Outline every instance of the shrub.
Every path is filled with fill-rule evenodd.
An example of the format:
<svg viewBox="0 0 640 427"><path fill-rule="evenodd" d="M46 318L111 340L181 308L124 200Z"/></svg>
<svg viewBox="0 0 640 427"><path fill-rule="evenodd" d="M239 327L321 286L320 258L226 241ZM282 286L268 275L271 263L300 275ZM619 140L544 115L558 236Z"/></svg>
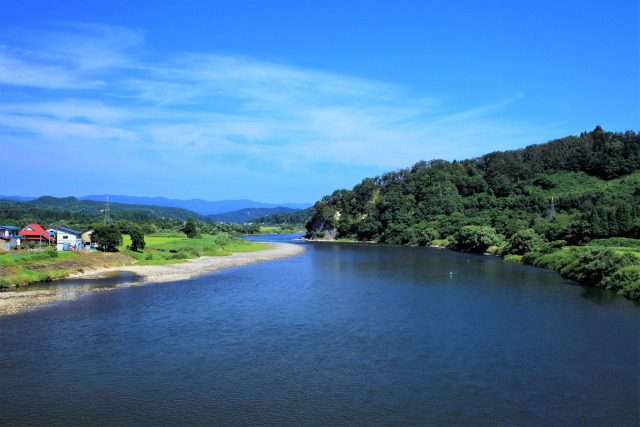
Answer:
<svg viewBox="0 0 640 427"><path fill-rule="evenodd" d="M543 243L543 239L532 229L525 229L517 232L510 237L505 246L503 252L507 254L523 255L528 252L532 252L539 249Z"/></svg>
<svg viewBox="0 0 640 427"><path fill-rule="evenodd" d="M49 259L54 258L58 258L59 254L56 250L52 248L49 248L41 252L31 255L30 259L39 260Z"/></svg>
<svg viewBox="0 0 640 427"><path fill-rule="evenodd" d="M217 234L215 237L215 243L220 246L224 246L232 242L233 238L231 235L225 232L224 232Z"/></svg>
<svg viewBox="0 0 640 427"><path fill-rule="evenodd" d="M510 254L512 255L507 255L504 257L504 261L507 262L517 264L521 264L522 262L522 256L520 255L516 255Z"/></svg>
<svg viewBox="0 0 640 427"><path fill-rule="evenodd" d="M189 258L188 257L188 256L185 252L181 251L171 254L170 258L180 260Z"/></svg>
<svg viewBox="0 0 640 427"><path fill-rule="evenodd" d="M485 252L488 247L498 244L500 239L493 228L488 226L471 226L463 226L454 236L454 242L450 245L451 249L459 251L477 253Z"/></svg>
<svg viewBox="0 0 640 427"><path fill-rule="evenodd" d="M636 264L636 258L631 254L621 254L609 249L588 249L582 251L573 261L560 270L562 276L585 283L596 285L601 285L605 278L612 276L618 270Z"/></svg>
<svg viewBox="0 0 640 427"><path fill-rule="evenodd" d="M602 280L601 285L607 289L614 290L633 299L640 299L640 265L632 265L630 266L624 267L617 270L610 275Z"/></svg>

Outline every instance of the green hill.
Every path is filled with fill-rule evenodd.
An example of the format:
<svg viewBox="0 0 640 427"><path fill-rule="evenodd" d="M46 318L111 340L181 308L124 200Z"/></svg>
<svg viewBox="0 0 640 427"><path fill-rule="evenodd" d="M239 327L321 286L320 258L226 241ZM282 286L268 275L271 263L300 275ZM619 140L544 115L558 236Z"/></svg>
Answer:
<svg viewBox="0 0 640 427"><path fill-rule="evenodd" d="M4 212L3 217L14 217L12 210L30 211L37 216L48 215L56 218L60 212L65 212L72 215L77 214L83 215L89 218L98 218L103 215L106 206L104 202L100 202L88 200L79 200L74 197L57 198L50 196L45 196L29 201L0 200L0 214ZM190 217L203 222L209 220L204 216L181 208L117 203L109 203L110 212L116 217L134 221L147 221L157 217L185 220Z"/></svg>
<svg viewBox="0 0 640 427"><path fill-rule="evenodd" d="M441 160L421 161L408 168L365 179L351 190L339 190L317 202L312 209L312 218L307 224L308 238L337 238L395 244L427 245L437 240L453 249L480 252L490 250L519 257L528 253L552 252L566 245L583 245L591 240L614 237L640 239L640 136L631 131L620 133L605 132L598 126L592 132L560 139L518 150L489 153L478 158L451 162ZM628 274L628 282L637 284L640 299L640 267ZM565 276L586 282L591 281L571 274L568 270L580 268L567 264L556 269L567 268ZM616 270L594 271L599 283ZM534 255L524 260L536 265ZM631 264L636 265L637 261L629 257Z"/></svg>
<svg viewBox="0 0 640 427"><path fill-rule="evenodd" d="M255 223L274 226L275 225L282 225L286 224L294 226L304 226L311 218L312 212L311 208L302 210L298 210L294 212L273 214L253 219Z"/></svg>
<svg viewBox="0 0 640 427"><path fill-rule="evenodd" d="M246 208L230 212L217 214L207 215L208 219L218 222L224 222L240 224L251 222L259 222L254 220L257 218L265 216L279 214L296 212L298 210L281 206L280 207L270 208Z"/></svg>

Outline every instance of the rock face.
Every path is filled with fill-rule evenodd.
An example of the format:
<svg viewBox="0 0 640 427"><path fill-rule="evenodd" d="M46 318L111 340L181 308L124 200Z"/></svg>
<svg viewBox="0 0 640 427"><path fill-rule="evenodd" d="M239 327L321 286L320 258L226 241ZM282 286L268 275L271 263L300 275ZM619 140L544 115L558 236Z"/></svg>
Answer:
<svg viewBox="0 0 640 427"><path fill-rule="evenodd" d="M307 238L311 240L335 240L337 233L337 229L325 220L317 219L316 217L313 221L308 233Z"/></svg>

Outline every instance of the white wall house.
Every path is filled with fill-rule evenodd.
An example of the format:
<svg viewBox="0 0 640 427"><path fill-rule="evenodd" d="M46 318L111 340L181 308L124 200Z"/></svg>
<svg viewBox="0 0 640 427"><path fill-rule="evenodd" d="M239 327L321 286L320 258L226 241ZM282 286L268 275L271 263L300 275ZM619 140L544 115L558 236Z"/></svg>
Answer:
<svg viewBox="0 0 640 427"><path fill-rule="evenodd" d="M20 228L12 226L0 226L0 249L7 251L14 247L19 247L21 243L22 238L19 234Z"/></svg>
<svg viewBox="0 0 640 427"><path fill-rule="evenodd" d="M57 243L56 248L58 251L67 250L81 250L84 246L84 242L82 238L82 232L77 231L64 227L58 227L53 229L56 233Z"/></svg>

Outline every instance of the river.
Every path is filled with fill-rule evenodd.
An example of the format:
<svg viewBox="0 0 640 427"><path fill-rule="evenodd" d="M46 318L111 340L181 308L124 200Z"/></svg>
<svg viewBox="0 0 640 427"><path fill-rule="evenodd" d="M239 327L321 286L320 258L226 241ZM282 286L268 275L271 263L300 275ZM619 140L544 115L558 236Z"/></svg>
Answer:
<svg viewBox="0 0 640 427"><path fill-rule="evenodd" d="M631 426L640 424L640 305L613 293L568 282L554 272L502 262L499 258L470 255L433 248L298 242L308 249L300 256L223 270L185 281L122 288L95 293L28 312L0 317L0 425L367 425L520 425ZM294 235L250 237L254 240L289 241Z"/></svg>

